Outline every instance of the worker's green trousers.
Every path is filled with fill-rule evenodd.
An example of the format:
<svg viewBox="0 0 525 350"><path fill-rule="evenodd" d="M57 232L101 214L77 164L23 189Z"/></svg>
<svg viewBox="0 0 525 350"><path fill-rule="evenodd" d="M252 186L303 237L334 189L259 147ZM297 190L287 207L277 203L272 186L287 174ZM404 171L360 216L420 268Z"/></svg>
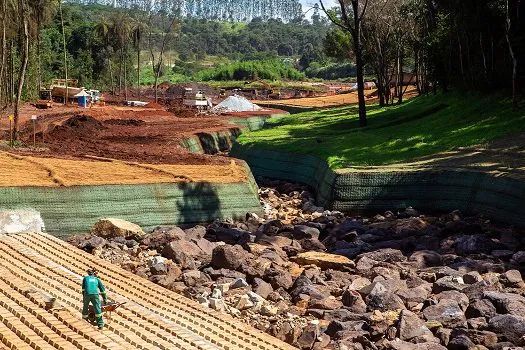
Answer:
<svg viewBox="0 0 525 350"><path fill-rule="evenodd" d="M95 314L95 319L99 328L103 328L104 324L103 317L102 318L103 313L102 311L101 304L100 295L96 294L89 294L91 295L83 294L83 305L82 316L85 320L89 318L89 306L90 302L93 305Z"/></svg>

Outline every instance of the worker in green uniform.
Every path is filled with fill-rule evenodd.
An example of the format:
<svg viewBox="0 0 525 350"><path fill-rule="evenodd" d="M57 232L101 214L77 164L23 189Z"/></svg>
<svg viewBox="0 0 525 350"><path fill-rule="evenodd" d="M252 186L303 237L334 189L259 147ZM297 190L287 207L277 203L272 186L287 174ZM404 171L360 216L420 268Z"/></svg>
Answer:
<svg viewBox="0 0 525 350"><path fill-rule="evenodd" d="M101 294L105 305L107 302L107 297L105 288L102 282L97 275L97 269L91 268L87 271L88 275L83 278L82 286L83 300L83 306L82 317L87 320L89 317L89 304L91 303L93 306L95 314L95 319L97 323L98 328L102 330L104 326L102 306L100 298Z"/></svg>

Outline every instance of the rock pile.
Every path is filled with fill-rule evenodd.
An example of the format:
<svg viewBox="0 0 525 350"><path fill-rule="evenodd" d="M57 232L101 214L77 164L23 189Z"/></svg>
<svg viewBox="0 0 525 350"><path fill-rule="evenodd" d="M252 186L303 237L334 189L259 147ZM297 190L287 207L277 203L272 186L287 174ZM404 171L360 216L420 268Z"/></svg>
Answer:
<svg viewBox="0 0 525 350"><path fill-rule="evenodd" d="M515 229L495 225L481 217L466 217L458 211L439 216L422 215L412 208L395 213L390 211L371 217L351 217L335 211L326 211L315 206L311 194L302 186L277 181L270 187L260 188L265 210L264 218L250 213L244 222L225 221L184 229L177 227L163 227L143 236L105 238L91 235L74 237L69 240L77 246L111 261L147 279L192 298L203 305L242 319L256 327L301 349L503 349L525 346L525 285L521 277L525 270L525 235Z"/></svg>

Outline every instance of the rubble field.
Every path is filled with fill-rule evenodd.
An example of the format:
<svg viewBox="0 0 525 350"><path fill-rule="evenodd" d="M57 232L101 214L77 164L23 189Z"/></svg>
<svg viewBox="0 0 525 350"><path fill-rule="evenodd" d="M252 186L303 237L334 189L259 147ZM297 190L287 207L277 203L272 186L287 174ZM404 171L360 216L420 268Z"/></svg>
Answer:
<svg viewBox="0 0 525 350"><path fill-rule="evenodd" d="M182 227L159 227L150 233L138 236L116 234L94 227L91 233L70 237L69 242L82 249L166 288L183 294L204 306L232 316L300 349L419 349L463 349L492 350L515 349L525 345L525 284L521 278L525 268L525 236L523 230L494 223L481 216L467 216L458 211L447 213L421 213L413 208L368 215L347 215L317 207L310 192L305 186L279 181L266 181L259 190L265 213L263 217L248 213L245 221L217 221L206 226Z"/></svg>

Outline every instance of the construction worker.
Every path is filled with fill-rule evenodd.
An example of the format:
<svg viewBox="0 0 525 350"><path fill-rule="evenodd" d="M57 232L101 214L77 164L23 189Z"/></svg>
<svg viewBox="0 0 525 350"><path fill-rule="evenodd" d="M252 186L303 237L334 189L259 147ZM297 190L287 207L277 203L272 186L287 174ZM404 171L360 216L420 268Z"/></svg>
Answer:
<svg viewBox="0 0 525 350"><path fill-rule="evenodd" d="M94 267L87 270L88 275L83 278L82 286L83 300L83 306L82 315L83 319L89 319L89 308L90 302L93 306L93 307L98 328L102 330L104 326L102 306L100 298L101 294L105 305L107 302L107 297L104 285L97 275L97 271Z"/></svg>

